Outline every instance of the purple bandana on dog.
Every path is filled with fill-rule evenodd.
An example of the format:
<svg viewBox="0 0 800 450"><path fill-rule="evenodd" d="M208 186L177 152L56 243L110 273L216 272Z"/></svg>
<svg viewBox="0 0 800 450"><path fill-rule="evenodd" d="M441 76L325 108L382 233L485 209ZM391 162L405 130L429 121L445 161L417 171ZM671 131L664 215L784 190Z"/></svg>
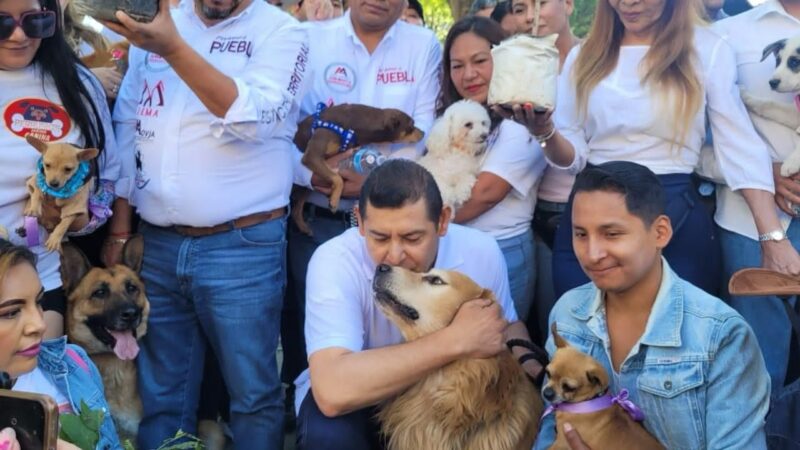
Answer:
<svg viewBox="0 0 800 450"><path fill-rule="evenodd" d="M574 403L570 403L564 402L556 404L551 404L543 413L543 418L554 411L562 411L577 414L582 414L600 411L611 407L615 404L619 405L630 415L633 420L640 422L644 420L644 413L631 401L627 398L629 393L627 389L622 389L618 395L614 396L608 393L600 397L585 401Z"/></svg>

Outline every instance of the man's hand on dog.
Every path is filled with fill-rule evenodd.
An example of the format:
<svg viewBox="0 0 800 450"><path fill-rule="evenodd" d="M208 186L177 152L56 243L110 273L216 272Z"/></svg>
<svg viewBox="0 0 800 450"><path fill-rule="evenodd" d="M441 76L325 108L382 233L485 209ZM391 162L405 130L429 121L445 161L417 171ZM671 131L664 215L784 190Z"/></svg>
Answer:
<svg viewBox="0 0 800 450"><path fill-rule="evenodd" d="M775 201L779 208L791 216L795 217L797 216L791 208L789 203L800 206L800 173L790 177L783 177L781 174L781 163L773 163L773 174L775 186Z"/></svg>
<svg viewBox="0 0 800 450"><path fill-rule="evenodd" d="M356 147L326 159L327 165L338 172L344 181L344 187L342 195L343 198L359 198L361 188L366 177L366 175L359 174L352 170L337 170L340 163L344 160L353 156L354 152L359 149ZM312 174L311 182L313 189L327 196L331 195L331 185L316 174Z"/></svg>
<svg viewBox="0 0 800 450"><path fill-rule="evenodd" d="M580 435L569 423L564 423L562 428L567 442L571 450L592 450L585 444Z"/></svg>
<svg viewBox="0 0 800 450"><path fill-rule="evenodd" d="M125 37L132 45L167 58L176 52L185 43L180 36L170 13L170 0L160 0L158 13L152 21L148 23L137 22L122 11L116 11L116 17L120 24L104 21L103 24L113 31Z"/></svg>
<svg viewBox="0 0 800 450"><path fill-rule="evenodd" d="M505 330L508 324L502 315L502 310L498 303L488 299L476 299L463 304L451 323L446 329L452 339L453 344L465 358L487 358L496 355L505 349Z"/></svg>

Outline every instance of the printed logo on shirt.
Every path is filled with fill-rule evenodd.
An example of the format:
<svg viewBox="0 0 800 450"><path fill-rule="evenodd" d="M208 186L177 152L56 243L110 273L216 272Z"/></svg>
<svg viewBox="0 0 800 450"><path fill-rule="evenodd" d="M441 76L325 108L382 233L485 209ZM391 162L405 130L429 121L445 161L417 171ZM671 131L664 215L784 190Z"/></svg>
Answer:
<svg viewBox="0 0 800 450"><path fill-rule="evenodd" d="M136 170L135 183L137 189L144 189L150 181L150 179L145 172L143 168L141 153L141 149L139 145L135 143L135 149L134 153L135 157L135 166Z"/></svg>
<svg viewBox="0 0 800 450"><path fill-rule="evenodd" d="M252 41L246 40L247 36L223 37L219 36L215 38L210 47L209 54L218 53L246 54L248 57L252 56L253 45Z"/></svg>
<svg viewBox="0 0 800 450"><path fill-rule="evenodd" d="M334 63L325 68L325 82L329 88L335 91L345 93L353 90L357 81L355 71L348 65L344 63Z"/></svg>
<svg viewBox="0 0 800 450"><path fill-rule="evenodd" d="M411 84L415 82L414 76L407 71L399 68L392 67L388 68L383 68L379 69L376 80L376 84Z"/></svg>
<svg viewBox="0 0 800 450"><path fill-rule="evenodd" d="M291 109L292 103L290 98L285 97L282 101L281 104L276 107L265 110L261 110L260 118L260 122L268 125L274 122L282 121L286 119Z"/></svg>
<svg viewBox="0 0 800 450"><path fill-rule="evenodd" d="M147 141L151 140L155 138L155 131L153 130L146 129L142 127L142 121L137 119L136 124L136 132L137 138L141 141Z"/></svg>
<svg viewBox="0 0 800 450"><path fill-rule="evenodd" d="M47 142L60 140L68 134L71 128L71 120L62 106L43 99L31 98L23 98L11 102L4 108L3 119L6 126L12 133L20 137L24 137L30 134L43 141Z"/></svg>
<svg viewBox="0 0 800 450"><path fill-rule="evenodd" d="M301 85L306 69L308 58L309 47L305 44L303 44L297 56L294 66L293 72L287 90L294 96L296 96Z"/></svg>
<svg viewBox="0 0 800 450"><path fill-rule="evenodd" d="M157 54L148 52L145 57L145 67L148 71L155 72L162 72L170 68L169 64L164 58Z"/></svg>
<svg viewBox="0 0 800 450"><path fill-rule="evenodd" d="M147 117L158 117L160 110L165 105L164 96L165 86L163 80L159 80L152 87L145 78L137 110L137 115Z"/></svg>

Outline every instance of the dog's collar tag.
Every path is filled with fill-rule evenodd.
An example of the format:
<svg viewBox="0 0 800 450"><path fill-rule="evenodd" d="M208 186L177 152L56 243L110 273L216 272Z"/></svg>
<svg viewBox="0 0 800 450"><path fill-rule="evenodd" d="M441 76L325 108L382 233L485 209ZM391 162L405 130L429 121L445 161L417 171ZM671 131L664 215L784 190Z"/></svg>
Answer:
<svg viewBox="0 0 800 450"><path fill-rule="evenodd" d="M40 157L36 165L38 169L36 182L39 188L43 193L56 198L65 199L73 197L83 185L84 181L90 170L90 166L88 161L81 161L75 173L62 187L56 189L49 186L46 182L44 174L43 160Z"/></svg>
<svg viewBox="0 0 800 450"><path fill-rule="evenodd" d="M591 413L603 410L611 407L615 404L619 405L630 415L633 420L641 422L645 417L643 411L628 398L630 392L626 389L622 389L617 396L613 396L609 393L593 399L575 403L569 403L565 402L549 405L541 417L543 418L555 411L562 411L570 413L579 414Z"/></svg>
<svg viewBox="0 0 800 450"><path fill-rule="evenodd" d="M311 128L312 132L318 128L325 128L339 135L340 139L340 145L339 152L344 152L353 145L355 145L356 139L355 131L351 129L346 129L338 125L331 122L325 121L320 118L321 113L326 107L325 103L319 102L314 115L315 120L312 123Z"/></svg>

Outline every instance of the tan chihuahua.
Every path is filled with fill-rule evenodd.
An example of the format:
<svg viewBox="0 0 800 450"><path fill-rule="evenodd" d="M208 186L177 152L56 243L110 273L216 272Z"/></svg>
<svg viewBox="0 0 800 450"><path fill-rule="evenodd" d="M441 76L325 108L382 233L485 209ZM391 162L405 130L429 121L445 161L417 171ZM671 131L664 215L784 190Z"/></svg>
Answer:
<svg viewBox="0 0 800 450"><path fill-rule="evenodd" d="M42 218L43 206L46 202L60 208L60 221L52 224L41 223L47 230L52 229L45 245L49 251L60 251L64 236L76 218L83 214L88 214L88 199L93 181L93 177L87 175L76 192L68 198L61 198L44 193L37 182L39 172L30 177L26 184L30 197L24 212L26 216ZM42 175L48 189L58 190L63 189L78 170L81 162L90 160L98 156L99 150L93 148L87 149L79 149L70 144L64 143L46 143L28 134L25 139L42 154Z"/></svg>
<svg viewBox="0 0 800 450"><path fill-rule="evenodd" d="M548 381L543 390L543 397L553 405L544 413L555 411L557 424L568 422L576 429L585 443L594 450L614 449L619 450L651 450L666 449L645 428L632 417L642 413L624 395L613 397L608 393L609 377L604 367L595 359L571 346L558 334L555 323L550 327L557 349L550 363L545 369ZM559 425L556 439L549 450L571 450ZM642 415L636 419L644 419Z"/></svg>

